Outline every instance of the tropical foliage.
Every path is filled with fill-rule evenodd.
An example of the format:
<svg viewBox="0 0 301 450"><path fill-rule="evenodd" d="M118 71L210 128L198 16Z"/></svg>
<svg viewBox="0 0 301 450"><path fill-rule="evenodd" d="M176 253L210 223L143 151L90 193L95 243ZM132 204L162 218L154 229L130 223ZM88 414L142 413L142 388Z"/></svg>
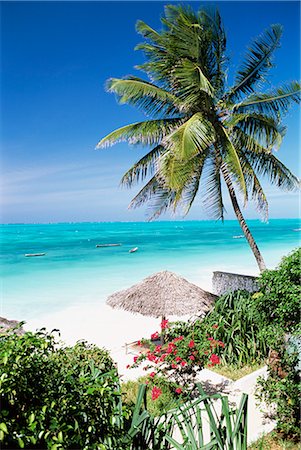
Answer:
<svg viewBox="0 0 301 450"><path fill-rule="evenodd" d="M260 291L261 294L257 296L256 303L256 307L265 324L277 324L290 333L299 323L300 304L301 292L301 248L298 248L289 255L283 258L278 267L274 270L267 270L259 277Z"/></svg>
<svg viewBox="0 0 301 450"><path fill-rule="evenodd" d="M126 412L122 410L118 375L112 360L106 351L80 341L73 347L58 346L56 337L43 331L36 333L28 332L21 336L14 333L5 334L0 336L0 395L1 399L0 422L0 436L1 448L46 448L54 450L71 448L76 449L123 449L119 444L121 436L121 423Z"/></svg>
<svg viewBox="0 0 301 450"><path fill-rule="evenodd" d="M259 397L269 404L273 405L276 409L277 430L285 437L293 438L298 441L300 437L301 416L300 415L300 404L301 386L300 379L301 367L300 363L301 349L301 336L300 331L289 338L285 344L281 340L274 347L273 352L270 357L268 366L269 372L267 379L261 379L259 385Z"/></svg>
<svg viewBox="0 0 301 450"><path fill-rule="evenodd" d="M226 398L216 394L212 399L206 395L200 385L198 399L184 403L186 407L178 405L178 398L174 392L173 409L166 412L161 411L155 416L149 411L146 394L148 389L146 384L140 384L135 401L131 404L122 403L120 385L115 366L106 351L82 342L77 343L74 347L61 347L52 335L42 331L35 333L28 332L21 336L13 332L2 334L0 341L0 361L1 367L0 390L1 400L0 423L0 436L1 448L49 449L146 450L144 449L162 450L195 447L197 441L201 447L206 444L201 424L208 420L213 431L209 438L210 448L217 449L234 448L238 450L245 450L247 400L245 395L238 409L232 411ZM150 401L160 403L158 392L161 388L156 387L156 396L152 388ZM182 435L181 443L175 440L173 435L177 426ZM222 416L216 414L215 409L217 400L222 404ZM168 389L168 384L162 380L162 389ZM190 430L186 437L184 430ZM196 423L192 417L195 413ZM238 443L235 448L232 443Z"/></svg>
<svg viewBox="0 0 301 450"><path fill-rule="evenodd" d="M186 214L199 192L210 217L223 220L225 211L222 184L226 185L236 215L261 269L265 268L263 259L243 217L237 197L237 193L245 206L249 199L254 201L263 217L268 216L268 203L260 179L265 176L272 184L289 191L299 187L299 181L275 155L274 151L278 149L285 134L285 128L280 121L294 103L300 103L300 84L295 81L267 90L258 91L272 66L273 54L280 45L282 30L281 25L272 25L251 43L234 79L234 84L228 87L226 74L229 68L226 46L226 35L218 10L202 9L196 13L190 6L167 5L161 28L158 32L142 21L138 21L136 28L145 41L136 47L144 52L145 62L138 67L148 79L131 76L124 79L111 78L107 84L108 91L116 94L120 102L135 106L152 119L128 125L112 132L98 142L98 148L124 141L152 148L122 177L122 184L130 187L139 182L146 181L145 185L130 203L133 208L149 201L153 218L170 208L183 207Z"/></svg>
<svg viewBox="0 0 301 450"><path fill-rule="evenodd" d="M136 367L143 363L146 370L152 369L150 376L154 382L162 376L169 380L173 381L175 392L180 393L189 386L193 387L195 377L199 371L206 365L213 366L220 363L220 359L216 353L216 349L224 346L223 342L216 340L211 337L204 334L195 334L187 333L180 335L173 332L173 338L171 338L171 333L169 333L169 339L155 344L151 340L145 339L140 341L142 349L139 355L134 357L132 366L127 367ZM169 327L168 321L164 320L161 326L164 325L164 336ZM158 339L160 334L157 332L150 337ZM161 395L161 391L157 391L158 394Z"/></svg>

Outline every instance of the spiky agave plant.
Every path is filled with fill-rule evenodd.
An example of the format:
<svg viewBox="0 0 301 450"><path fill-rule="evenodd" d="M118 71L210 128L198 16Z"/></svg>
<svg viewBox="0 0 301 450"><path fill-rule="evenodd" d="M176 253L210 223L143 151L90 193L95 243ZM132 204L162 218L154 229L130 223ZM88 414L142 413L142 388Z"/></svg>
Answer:
<svg viewBox="0 0 301 450"><path fill-rule="evenodd" d="M167 209L184 205L187 214L199 190L210 217L217 219L224 219L224 208L222 182L226 185L237 218L261 271L265 269L263 258L243 216L238 199L245 205L250 197L254 201L265 219L268 214L268 203L259 179L265 175L271 183L287 190L293 190L299 187L299 179L273 154L279 147L286 130L281 124L282 117L293 103L300 103L300 84L294 81L269 91L255 92L256 88L271 67L273 53L279 47L282 30L281 25L272 25L249 46L244 61L238 70L233 87L229 88L226 83L226 73L228 62L226 55L226 37L219 12L201 9L197 14L189 7L170 5L165 8L165 16L162 20L163 28L159 33L140 20L137 24L137 31L147 40L136 47L144 52L147 62L137 67L147 74L149 81L132 76L122 79L108 79L108 90L116 94L121 102L136 106L153 119L128 125L114 131L102 139L96 147L100 148L123 141L152 147L150 151L128 170L122 178L122 184L130 187L143 180L148 181L131 202L131 207L136 207L150 200L154 218Z"/></svg>

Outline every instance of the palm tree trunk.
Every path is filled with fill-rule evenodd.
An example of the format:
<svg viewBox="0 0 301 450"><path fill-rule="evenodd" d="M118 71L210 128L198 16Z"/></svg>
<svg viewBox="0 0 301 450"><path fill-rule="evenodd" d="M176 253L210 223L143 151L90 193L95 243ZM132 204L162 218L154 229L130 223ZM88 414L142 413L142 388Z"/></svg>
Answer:
<svg viewBox="0 0 301 450"><path fill-rule="evenodd" d="M266 266L262 256L256 243L254 239L244 218L238 203L234 188L227 172L225 168L222 168L221 170L226 184L228 189L234 211L243 232L250 246L255 258L259 268L260 272L266 271Z"/></svg>

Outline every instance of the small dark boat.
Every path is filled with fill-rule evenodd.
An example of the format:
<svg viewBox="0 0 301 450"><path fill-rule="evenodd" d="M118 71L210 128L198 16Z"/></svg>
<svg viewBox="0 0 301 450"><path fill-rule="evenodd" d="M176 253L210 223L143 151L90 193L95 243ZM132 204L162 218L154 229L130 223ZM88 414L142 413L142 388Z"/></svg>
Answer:
<svg viewBox="0 0 301 450"><path fill-rule="evenodd" d="M35 253L31 254L26 254L23 256L28 257L37 257L44 256L47 254L45 253Z"/></svg>
<svg viewBox="0 0 301 450"><path fill-rule="evenodd" d="M131 248L133 249L129 250L129 253L133 253L137 251L138 249L138 247L134 247L136 248Z"/></svg>
<svg viewBox="0 0 301 450"><path fill-rule="evenodd" d="M98 244L97 243L96 248L109 247L114 247L123 245L120 243L113 243L111 244Z"/></svg>

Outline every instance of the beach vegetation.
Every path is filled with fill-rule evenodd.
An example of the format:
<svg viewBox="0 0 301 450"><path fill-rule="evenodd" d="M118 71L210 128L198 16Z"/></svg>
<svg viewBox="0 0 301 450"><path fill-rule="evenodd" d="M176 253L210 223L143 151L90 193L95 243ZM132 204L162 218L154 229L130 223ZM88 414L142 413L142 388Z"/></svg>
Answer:
<svg viewBox="0 0 301 450"><path fill-rule="evenodd" d="M1 369L0 386L1 407L0 414L0 436L1 448L46 448L54 450L63 449L102 449L111 448L118 449L122 431L121 423L127 414L126 407L122 408L118 374L114 363L106 350L81 342L71 347L58 345L57 336L42 330L35 333L27 332L21 336L11 331L0 336L0 365Z"/></svg>
<svg viewBox="0 0 301 450"><path fill-rule="evenodd" d="M123 402L131 408L135 406L140 384L147 384L146 397L146 401L147 409L152 415L157 416L172 409L177 407L182 402L189 398L189 394L184 390L179 391L178 386L174 383L161 376L156 376L151 372L152 376L147 376L141 377L136 380L130 380L121 384L122 396ZM154 392L161 395L155 395L155 402L154 400L153 389L155 386L158 390Z"/></svg>
<svg viewBox="0 0 301 450"><path fill-rule="evenodd" d="M277 158L275 152L280 146L286 131L282 123L283 118L291 106L300 102L300 84L296 80L270 88L264 83L273 64L273 56L280 44L282 33L282 25L271 25L248 46L244 59L238 68L232 84L228 85L228 70L231 66L228 55L226 34L219 12L213 8L203 8L196 12L191 6L166 5L160 32L140 20L135 27L145 40L135 48L143 52L146 61L137 67L146 77L129 76L122 79L112 78L106 83L108 91L114 93L122 104L126 103L138 108L151 119L124 126L110 133L98 142L98 149L123 141L147 147L147 153L124 174L121 183L129 188L140 182L147 182L130 203L130 207L138 207L148 202L152 212L150 218L154 218L168 210L174 211L180 206L186 215L199 194L210 218L223 220L225 215L224 192L228 193L237 219L256 259L260 272L266 268L262 255L243 215L242 206L253 200L263 219L268 218L268 202L261 183L263 178L279 188L289 191L300 189L299 179Z"/></svg>
<svg viewBox="0 0 301 450"><path fill-rule="evenodd" d="M301 248L297 248L288 255L284 257L276 269L272 270L266 270L259 278L260 291L256 298L256 308L263 321L266 325L271 324L277 324L287 332L292 332L298 325L300 320L301 278Z"/></svg>
<svg viewBox="0 0 301 450"><path fill-rule="evenodd" d="M251 444L248 448L250 450L301 450L301 444L293 441L285 439L280 433L272 432L267 435L263 436L257 441Z"/></svg>
<svg viewBox="0 0 301 450"><path fill-rule="evenodd" d="M274 407L277 424L277 430L283 437L298 441L300 436L301 417L300 411L301 379L300 381L301 368L301 334L299 329L284 339L279 339L277 343L275 342L268 361L268 378L260 378L257 394L259 398Z"/></svg>
<svg viewBox="0 0 301 450"><path fill-rule="evenodd" d="M143 363L145 370L152 370L149 376L153 381L163 376L168 380L173 382L175 392L181 393L181 391L194 386L195 378L199 371L207 365L212 367L220 363L220 358L217 354L217 348L224 348L224 343L207 334L190 333L180 334L174 332L172 338L169 329L168 321L164 320L161 324L161 329L164 324L164 329L161 330L161 337L164 330L164 341L159 343L153 343L152 339L154 336L159 337L159 333L157 332L151 335L151 339L142 339L140 342L141 350L139 354L133 358L133 364L128 366L128 368L137 367Z"/></svg>

